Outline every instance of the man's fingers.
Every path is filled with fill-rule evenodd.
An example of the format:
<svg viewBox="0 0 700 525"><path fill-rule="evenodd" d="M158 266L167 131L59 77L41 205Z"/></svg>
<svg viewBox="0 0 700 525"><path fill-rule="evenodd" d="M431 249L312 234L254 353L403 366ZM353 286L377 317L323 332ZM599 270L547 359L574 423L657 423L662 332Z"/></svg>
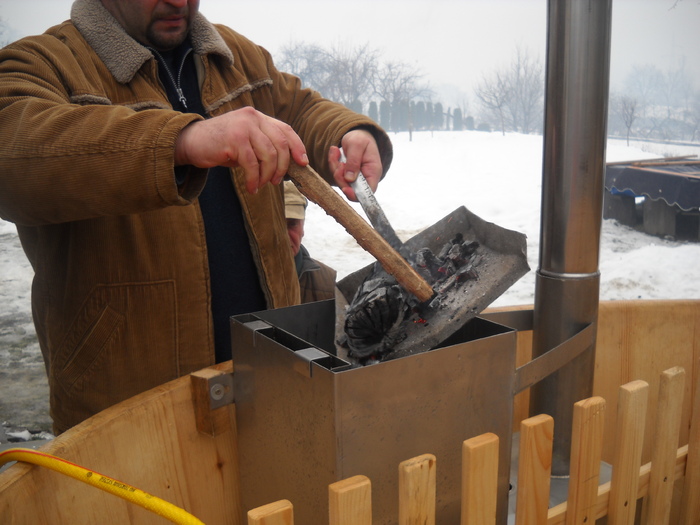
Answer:
<svg viewBox="0 0 700 525"><path fill-rule="evenodd" d="M260 166L256 152L253 149L252 145L249 145L241 149L238 152L236 164L244 170L246 182L246 189L249 193L254 194L258 192L260 177Z"/></svg>
<svg viewBox="0 0 700 525"><path fill-rule="evenodd" d="M290 145L288 137L288 132L291 128L288 130L277 121L272 120L264 123L260 128L269 140L271 146L274 150L274 166L272 157L268 159L261 159L262 163L269 162L263 170L262 176L261 185L269 181L275 184L279 184L287 172L290 160ZM270 172L268 177L268 171Z"/></svg>
<svg viewBox="0 0 700 525"><path fill-rule="evenodd" d="M284 146L285 152L291 156L291 159L301 166L306 166L309 162L305 146L292 127L278 120L274 120L275 125L277 126L284 139ZM280 180L286 173L289 162L289 158L288 157Z"/></svg>
<svg viewBox="0 0 700 525"><path fill-rule="evenodd" d="M344 179L349 183L354 182L357 177L357 174L361 171L362 161L364 154L364 150L352 149L348 154L345 162Z"/></svg>
<svg viewBox="0 0 700 525"><path fill-rule="evenodd" d="M382 175L382 169L381 160L378 147L374 138L369 132L362 130L353 130L344 137L342 143L343 149L347 157L345 179L349 181L354 180L357 172L362 172L365 178L373 191L376 191L380 179Z"/></svg>
<svg viewBox="0 0 700 525"><path fill-rule="evenodd" d="M335 146L331 146L329 150L328 158L329 168L334 174L338 168L341 161L341 151L339 147Z"/></svg>
<svg viewBox="0 0 700 525"><path fill-rule="evenodd" d="M305 146L291 126L251 108L243 108L194 124L184 129L178 137L175 149L175 165L189 164L206 168L218 165L242 167L245 173L247 191L254 193L261 187L269 182L279 185L287 171L291 157L300 165L308 165L308 159Z"/></svg>

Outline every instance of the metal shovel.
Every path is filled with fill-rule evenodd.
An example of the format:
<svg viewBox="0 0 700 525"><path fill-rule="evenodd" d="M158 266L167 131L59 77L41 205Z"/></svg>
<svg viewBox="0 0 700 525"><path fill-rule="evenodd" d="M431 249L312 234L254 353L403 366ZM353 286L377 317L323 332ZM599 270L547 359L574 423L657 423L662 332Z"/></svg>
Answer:
<svg viewBox="0 0 700 525"><path fill-rule="evenodd" d="M387 272L394 276L399 283L422 303L438 304L420 312L415 312L402 323L404 338L395 345L386 359L394 359L429 350L448 341L451 336L464 327L466 322L480 313L529 270L526 254L526 238L523 234L503 228L480 218L462 206L404 243L399 240L377 203L369 187L362 189L362 179L354 189L361 203L363 198L368 197L366 212L371 221L397 246L397 250L369 224L311 168L304 168L292 163L288 173L304 195L318 204L353 236L359 244L376 258ZM457 233L466 239L478 242L480 258L477 278L457 287L453 287L435 297L434 288L398 253L414 254L425 247L437 254ZM373 268L372 264L349 275L337 283L342 296L336 298L337 325L336 334L343 329L347 305L352 301L353 297ZM338 346L339 357L348 358L345 348Z"/></svg>
<svg viewBox="0 0 700 525"><path fill-rule="evenodd" d="M434 294L432 287L416 272L402 255L383 237L374 229L324 180L310 166L302 167L293 162L289 164L288 174L303 195L320 206L349 232L363 248L376 258L387 272L395 277L400 284L421 302L429 300ZM400 244L392 228L391 230L396 240ZM371 190L362 177L371 195Z"/></svg>

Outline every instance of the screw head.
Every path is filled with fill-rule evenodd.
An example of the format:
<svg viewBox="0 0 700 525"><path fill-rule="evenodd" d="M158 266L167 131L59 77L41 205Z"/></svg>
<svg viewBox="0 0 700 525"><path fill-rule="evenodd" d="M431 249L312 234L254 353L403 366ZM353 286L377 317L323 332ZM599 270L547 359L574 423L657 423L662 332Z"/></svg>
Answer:
<svg viewBox="0 0 700 525"><path fill-rule="evenodd" d="M215 384L210 387L210 395L213 400L217 401L221 400L224 396L225 392L225 390L224 386L218 383Z"/></svg>

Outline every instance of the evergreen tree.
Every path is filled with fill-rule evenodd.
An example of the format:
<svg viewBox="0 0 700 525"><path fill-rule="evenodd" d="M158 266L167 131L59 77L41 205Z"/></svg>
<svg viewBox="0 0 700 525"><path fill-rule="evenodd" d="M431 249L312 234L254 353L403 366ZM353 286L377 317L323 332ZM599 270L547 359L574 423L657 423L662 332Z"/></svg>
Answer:
<svg viewBox="0 0 700 525"><path fill-rule="evenodd" d="M388 101L382 100L379 107L379 122L382 127L386 130L391 130L391 113L392 115L391 107Z"/></svg>
<svg viewBox="0 0 700 525"><path fill-rule="evenodd" d="M392 131L404 131L408 129L409 117L409 102L406 100L401 100L391 105L391 119Z"/></svg>
<svg viewBox="0 0 700 525"><path fill-rule="evenodd" d="M410 104L408 100L404 100L399 103L399 130L404 131L409 129L410 117Z"/></svg>
<svg viewBox="0 0 700 525"><path fill-rule="evenodd" d="M472 116L468 116L465 120L465 128L468 130L474 130L475 128L475 122L473 117Z"/></svg>
<svg viewBox="0 0 700 525"><path fill-rule="evenodd" d="M363 106L362 102L358 99L355 99L353 102L348 105L348 108L356 112L357 113L362 114Z"/></svg>
<svg viewBox="0 0 700 525"><path fill-rule="evenodd" d="M460 131L464 129L462 116L462 112L460 108L455 108L454 112L453 113L453 130L458 131Z"/></svg>
<svg viewBox="0 0 700 525"><path fill-rule="evenodd" d="M374 122L378 122L379 120L378 107L376 101L371 101L369 107L368 114L369 118L373 120Z"/></svg>
<svg viewBox="0 0 700 525"><path fill-rule="evenodd" d="M426 129L430 130L434 129L434 110L432 102L428 102L426 105L426 110L425 123Z"/></svg>
<svg viewBox="0 0 700 525"><path fill-rule="evenodd" d="M426 115L425 103L422 101L420 101L415 104L414 122L414 126L415 130L420 130L425 129L426 125L425 123L426 121L425 117Z"/></svg>
<svg viewBox="0 0 700 525"><path fill-rule="evenodd" d="M438 102L434 105L433 124L433 128L437 130L442 130L444 127L444 119L443 108L442 103Z"/></svg>

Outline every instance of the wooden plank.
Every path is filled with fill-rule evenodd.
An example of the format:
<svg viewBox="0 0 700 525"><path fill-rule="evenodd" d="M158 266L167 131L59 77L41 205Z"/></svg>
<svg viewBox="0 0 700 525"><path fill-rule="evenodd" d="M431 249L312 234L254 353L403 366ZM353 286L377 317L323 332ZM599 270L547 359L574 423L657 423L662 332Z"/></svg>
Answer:
<svg viewBox="0 0 700 525"><path fill-rule="evenodd" d="M371 490L371 482L366 476L358 475L334 483L329 485L329 525L371 525L372 521Z"/></svg>
<svg viewBox="0 0 700 525"><path fill-rule="evenodd" d="M644 171L666 175L677 177L696 179L700 179L700 175L697 175L689 173L676 172L647 167L638 167L637 169Z"/></svg>
<svg viewBox="0 0 700 525"><path fill-rule="evenodd" d="M610 481L599 486L595 506L595 519L597 520L607 516L607 511L609 506L610 488ZM567 501L549 509L546 525L561 525L565 524L567 509ZM687 445L677 449L674 472L674 480L679 480L683 478L686 470L687 454ZM649 487L649 481L651 470L651 463L647 463L640 468L639 473L639 487L637 499L643 498L648 495Z"/></svg>
<svg viewBox="0 0 700 525"><path fill-rule="evenodd" d="M463 442L462 451L462 492L461 525L494 525L496 518L498 484L499 442L498 436L492 433L486 433Z"/></svg>
<svg viewBox="0 0 700 525"><path fill-rule="evenodd" d="M631 165L635 166L640 165L649 164L653 165L658 164L662 164L670 162L681 162L685 160L694 159L698 156L692 153L691 155L679 156L665 157L652 159L625 161L608 162L605 166L627 165Z"/></svg>
<svg viewBox="0 0 700 525"><path fill-rule="evenodd" d="M288 174L297 186L300 192L317 204L329 215L345 228L362 247L376 258L387 272L394 276L403 287L418 298L420 302L429 300L434 294L433 289L401 255L373 228L317 173L309 166L302 167L291 161L288 167Z"/></svg>
<svg viewBox="0 0 700 525"><path fill-rule="evenodd" d="M181 507L206 523L237 525L245 521L238 498L239 489L234 404L221 409L229 422L230 431L213 437L197 432L189 377L184 376L115 405L65 432L43 446L40 450L122 481ZM38 466L13 465L0 474L0 523L69 523L73 525L85 525L97 523L123 523L140 524L163 523L162 519L146 510L92 487ZM233 370L230 360L213 368L228 372Z"/></svg>
<svg viewBox="0 0 700 525"><path fill-rule="evenodd" d="M516 334L517 338L516 363L516 368L521 366L532 360L532 342L533 334L532 330L523 331L519 329ZM527 389L515 395L513 402L513 432L517 431L520 427L520 422L529 417L530 389Z"/></svg>
<svg viewBox="0 0 700 525"><path fill-rule="evenodd" d="M399 466L399 525L435 525L436 513L436 457L431 454L426 454L404 461Z"/></svg>
<svg viewBox="0 0 700 525"><path fill-rule="evenodd" d="M248 525L293 525L293 506L291 502L287 500L281 500L248 511Z"/></svg>
<svg viewBox="0 0 700 525"><path fill-rule="evenodd" d="M605 301L600 303L598 329L595 373L593 395L604 397L611 407L616 407L620 385L635 380L643 380L649 383L651 395L647 412L645 436L642 458L643 463L651 462L652 436L656 425L657 403L656 394L662 372L674 366L683 366L689 375L700 356L700 300L652 300L646 301ZM691 381L697 380L696 376L687 380L683 417L684 424L680 436L679 443L687 443L690 417ZM605 438L603 460L612 464L615 440ZM606 416L606 428L612 429L616 427L617 410L608 410Z"/></svg>
<svg viewBox="0 0 700 525"><path fill-rule="evenodd" d="M190 374L193 401L195 414L195 418L197 430L201 433L213 436L230 431L231 429L225 408L211 410L210 380L219 377L227 375L229 372L208 368Z"/></svg>
<svg viewBox="0 0 700 525"><path fill-rule="evenodd" d="M689 439L688 446L688 454L679 521L680 525L697 525L700 521L700 406L700 358L696 361L694 391L692 398L692 407Z"/></svg>
<svg viewBox="0 0 700 525"><path fill-rule="evenodd" d="M662 373L659 387L656 429L653 437L652 454L652 467L650 481L649 495L645 502L643 514L646 518L646 522L656 525L664 525L669 523L673 493L674 478L673 474L680 429L685 381L685 370L681 367L674 367Z"/></svg>
<svg viewBox="0 0 700 525"><path fill-rule="evenodd" d="M600 397L591 397L574 404L570 469L570 478L568 494L568 506L565 525L580 525L593 523L595 516L595 506L598 490L606 401Z"/></svg>
<svg viewBox="0 0 700 525"><path fill-rule="evenodd" d="M639 480L639 472L643 445L649 386L645 381L637 380L621 386L618 404L617 427L614 435L616 443L611 482L608 525L630 525L634 523Z"/></svg>
<svg viewBox="0 0 700 525"><path fill-rule="evenodd" d="M520 428L520 439L518 477L515 521L515 525L539 525L546 522L549 504L554 421L551 416L542 414L523 421Z"/></svg>

